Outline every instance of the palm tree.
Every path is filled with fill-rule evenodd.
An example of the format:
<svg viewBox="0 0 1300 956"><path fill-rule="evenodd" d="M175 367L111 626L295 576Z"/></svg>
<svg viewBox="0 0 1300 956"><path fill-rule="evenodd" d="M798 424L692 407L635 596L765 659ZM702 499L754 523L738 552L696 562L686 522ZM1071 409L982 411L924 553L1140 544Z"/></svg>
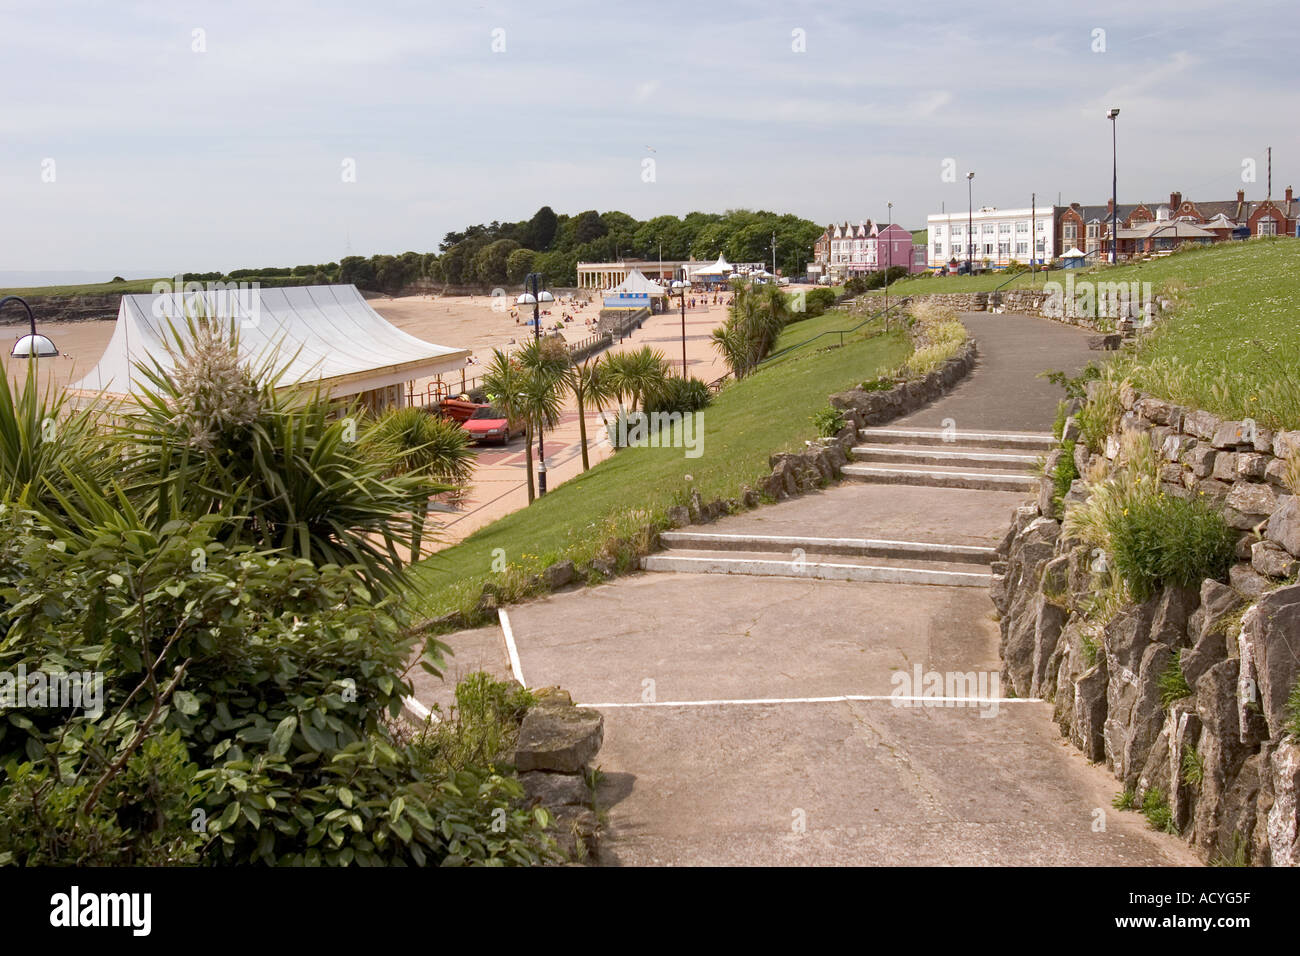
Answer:
<svg viewBox="0 0 1300 956"><path fill-rule="evenodd" d="M569 387L574 396L579 418L582 463L584 472L590 468L585 423L585 412L588 406L598 408L613 398L605 362L598 356L594 356L571 368L568 380Z"/></svg>
<svg viewBox="0 0 1300 956"><path fill-rule="evenodd" d="M469 436L459 423L437 417L419 407L391 408L369 426L361 439L362 448L384 466L386 478L417 474L430 476L458 499L468 492L468 482L472 473L474 457L469 448ZM427 513L427 499L413 513L413 559L420 553Z"/></svg>
<svg viewBox="0 0 1300 956"><path fill-rule="evenodd" d="M644 398L658 389L670 373L668 364L662 352L643 345L641 349L610 355L605 359L605 370L611 395L621 402L626 397L629 402L629 409L634 411Z"/></svg>
<svg viewBox="0 0 1300 956"><path fill-rule="evenodd" d="M483 378L483 387L490 401L510 422L524 421L526 437L526 465L528 496L530 504L535 497L531 447L531 424L526 420L523 396L526 374L519 362L499 349L494 349L492 361L487 365Z"/></svg>

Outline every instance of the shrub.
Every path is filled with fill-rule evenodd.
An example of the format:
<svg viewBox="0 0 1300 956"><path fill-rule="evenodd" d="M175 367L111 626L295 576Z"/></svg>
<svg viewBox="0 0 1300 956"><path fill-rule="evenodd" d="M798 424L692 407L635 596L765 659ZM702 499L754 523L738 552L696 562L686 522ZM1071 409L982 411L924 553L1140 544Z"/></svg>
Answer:
<svg viewBox="0 0 1300 956"><path fill-rule="evenodd" d="M644 403L646 412L681 413L688 413L702 410L710 404L712 396L707 384L700 379L675 377L666 377L646 398Z"/></svg>
<svg viewBox="0 0 1300 956"><path fill-rule="evenodd" d="M845 421L841 410L829 406L813 415L813 422L820 437L831 437L835 435L844 427Z"/></svg>
<svg viewBox="0 0 1300 956"><path fill-rule="evenodd" d="M1204 772L1204 762L1200 754L1193 748L1189 748L1183 754L1181 765L1181 776L1184 783L1190 786L1199 786L1203 780Z"/></svg>
<svg viewBox="0 0 1300 956"><path fill-rule="evenodd" d="M802 315L796 313L792 318L813 318L821 315L834 306L836 298L834 290L826 287L817 287L806 291L804 301L804 311Z"/></svg>
<svg viewBox="0 0 1300 956"><path fill-rule="evenodd" d="M1144 601L1165 586L1196 587L1206 578L1223 579L1233 561L1236 536L1221 514L1200 499L1188 500L1164 494L1150 492L1132 496L1118 512L1109 516L1109 535L1115 567L1135 601Z"/></svg>
<svg viewBox="0 0 1300 956"><path fill-rule="evenodd" d="M1289 696L1286 710L1287 718L1285 725L1285 732L1296 738L1300 738L1300 681L1293 687Z"/></svg>

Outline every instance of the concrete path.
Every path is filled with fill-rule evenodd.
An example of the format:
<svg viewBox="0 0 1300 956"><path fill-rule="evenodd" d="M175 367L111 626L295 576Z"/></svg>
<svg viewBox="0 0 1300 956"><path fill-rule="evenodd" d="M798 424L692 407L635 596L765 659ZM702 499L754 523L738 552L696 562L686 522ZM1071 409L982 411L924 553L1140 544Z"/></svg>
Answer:
<svg viewBox="0 0 1300 956"><path fill-rule="evenodd" d="M907 864L1112 865L1189 865L1198 862L1182 842L1148 829L1142 817L1110 807L1118 785L1107 771L1089 764L1060 737L1045 702L1008 699L998 681L997 627L985 587L819 580L794 561L781 575L646 573L512 607L507 615L528 686L561 685L606 716L599 797L607 817L601 863L637 865ZM729 537L712 555L723 562L739 549L759 547L756 559L792 560L788 539L816 539L835 562L917 565L917 555L890 551L901 542L949 549L936 567L965 567L1000 538L1023 492L846 482L836 487L685 531ZM1032 376L1043 368L1078 369L1089 357L1083 332L1024 316L965 316L981 347L981 364L955 392L894 426L937 429L955 417L963 429L1047 430L1058 392ZM512 673L499 627L449 635L459 673L483 666L502 676ZM416 694L428 704L450 697L449 687L419 677Z"/></svg>

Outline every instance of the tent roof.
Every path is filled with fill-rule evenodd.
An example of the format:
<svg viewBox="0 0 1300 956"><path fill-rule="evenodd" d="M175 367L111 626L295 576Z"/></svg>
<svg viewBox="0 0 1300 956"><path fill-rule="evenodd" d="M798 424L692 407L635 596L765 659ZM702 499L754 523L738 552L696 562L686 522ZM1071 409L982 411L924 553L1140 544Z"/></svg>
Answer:
<svg viewBox="0 0 1300 956"><path fill-rule="evenodd" d="M174 365L166 343L172 340L170 328L186 336L186 317L209 316L238 325L240 358L254 364L272 357L281 372L277 386L320 381L334 395L347 395L430 376L461 367L469 351L432 344L396 328L371 308L357 289L350 284L263 289L240 289L125 295L121 299L116 327L105 353L93 370L71 388L87 392L130 393L138 362L156 362L166 370Z"/></svg>
<svg viewBox="0 0 1300 956"><path fill-rule="evenodd" d="M711 265L705 266L695 270L691 275L730 275L735 269L726 261L724 256L719 256L716 262Z"/></svg>
<svg viewBox="0 0 1300 956"><path fill-rule="evenodd" d="M1081 258L1085 257L1085 253L1076 247L1071 247L1071 249L1063 253L1062 254L1062 258Z"/></svg>
<svg viewBox="0 0 1300 956"><path fill-rule="evenodd" d="M659 284L649 279L637 269L631 268L622 283L609 291L608 295L627 294L643 294L655 297L665 295L665 289Z"/></svg>

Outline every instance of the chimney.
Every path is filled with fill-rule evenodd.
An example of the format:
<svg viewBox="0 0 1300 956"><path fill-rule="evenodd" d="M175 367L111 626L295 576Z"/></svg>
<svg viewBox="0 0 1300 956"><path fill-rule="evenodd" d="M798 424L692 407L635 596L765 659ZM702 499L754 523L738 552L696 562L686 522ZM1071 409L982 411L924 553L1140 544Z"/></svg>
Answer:
<svg viewBox="0 0 1300 956"><path fill-rule="evenodd" d="M1079 202L1072 202L1070 205L1071 208L1077 210L1081 207Z"/></svg>
<svg viewBox="0 0 1300 956"><path fill-rule="evenodd" d="M1244 193L1244 189L1239 189L1237 192L1237 200L1238 204L1244 203L1245 198Z"/></svg>
<svg viewBox="0 0 1300 956"><path fill-rule="evenodd" d="M1114 202L1113 198L1108 198L1107 203L1107 217L1109 218L1112 214L1114 210Z"/></svg>
<svg viewBox="0 0 1300 956"><path fill-rule="evenodd" d="M1287 186L1285 192L1285 201L1290 204L1293 200L1293 189L1291 186Z"/></svg>
<svg viewBox="0 0 1300 956"><path fill-rule="evenodd" d="M1172 212L1176 213L1181 206L1182 202L1182 193L1175 191L1170 194L1169 204Z"/></svg>

